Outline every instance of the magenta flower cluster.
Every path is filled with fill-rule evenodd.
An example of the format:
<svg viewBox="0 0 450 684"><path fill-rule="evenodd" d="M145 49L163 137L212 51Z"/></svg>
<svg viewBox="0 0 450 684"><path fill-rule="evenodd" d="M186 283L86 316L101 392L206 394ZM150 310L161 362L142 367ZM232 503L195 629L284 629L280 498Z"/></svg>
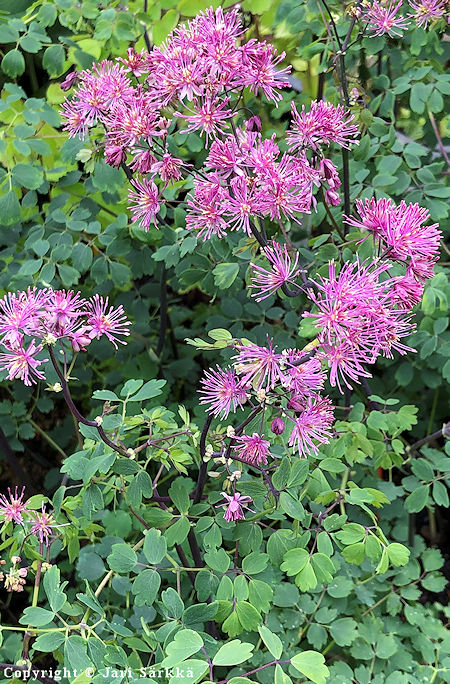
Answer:
<svg viewBox="0 0 450 684"><path fill-rule="evenodd" d="M292 124L287 134L288 152L282 154L274 136L265 139L261 134L261 122L253 115L238 128L232 120L242 112L239 106L244 89L263 94L276 105L281 98L279 89L287 85L286 76L291 67L279 68L285 53L278 55L270 44L244 39L238 8L224 13L220 8L202 13L186 26L178 27L162 46L138 53L129 48L126 58L120 58L117 63L105 61L66 80L62 87L67 88L79 82L72 98L63 104L62 116L69 134L83 137L96 126L105 148L106 161L113 166L126 165L139 176L131 179L132 188L129 193L129 206L134 221L147 231L152 224L157 225L165 188L190 174L194 175L194 192L187 202L187 227L204 239L225 235L227 230L241 230L249 235L255 221L266 218L275 221L294 219L315 207L314 188L323 187L326 201L333 206L340 203L338 191L341 184L335 165L324 155L323 147L333 143L346 148L357 141L358 129L350 112L322 101L312 103L308 112L292 107ZM169 151L168 139L177 121L183 133L196 131L205 136L205 145L209 152L203 169L197 172L174 153L175 145L172 137Z"/></svg>
<svg viewBox="0 0 450 684"><path fill-rule="evenodd" d="M0 300L0 343L5 351L0 354L0 370L7 370L9 380L20 379L26 386L46 378L41 367L48 361L41 353L46 345L53 345L59 340L68 342L75 352L85 351L91 341L105 336L117 349L117 343L125 344L121 337L129 335L130 322L126 318L122 306L115 308L109 305L108 299L95 295L89 299L84 299L79 292L60 290L30 288L26 291L9 293Z"/></svg>
<svg viewBox="0 0 450 684"><path fill-rule="evenodd" d="M362 240L372 237L379 256L369 262L347 262L338 270L334 261L329 264L327 277L319 276L313 281L306 281L303 287L314 306L312 311L305 312L303 316L312 318L317 329L317 338L303 350L279 350L269 338L265 346L233 342L236 353L231 367L210 369L201 380L200 403L205 404L209 413L224 420L247 402L253 406L258 402L275 417L271 428L274 435L284 434L286 419L289 425L288 444L302 456L318 453L318 445L328 442L332 435L333 409L330 398L321 395L327 370L330 384L343 391L342 385L351 389L353 385L370 376L366 366L374 364L380 355L391 359L394 351L402 355L413 350L402 340L414 331L411 309L420 301L426 279L432 276L441 234L436 225L424 225L429 219L428 211L414 204L395 206L389 199L372 200L357 203L358 218L348 217L346 222L365 233ZM269 269L251 263L254 275L250 283L259 300L268 297L286 284L293 284L299 275L298 256L275 242L262 250L269 263ZM233 437L233 452L237 459L252 465L267 465L271 444L258 433Z"/></svg>
<svg viewBox="0 0 450 684"><path fill-rule="evenodd" d="M371 37L386 35L392 38L402 36L403 31L407 30L410 24L410 19L414 20L417 26L427 28L428 24L436 22L445 16L448 6L447 0L417 0L416 2L409 0L409 7L414 11L405 15L401 14L403 4L402 0L397 1L389 0L365 0L358 9L354 10L368 30Z"/></svg>
<svg viewBox="0 0 450 684"><path fill-rule="evenodd" d="M273 432L280 435L285 429L285 420L289 425L289 444L302 456L318 452L317 443L327 443L331 435L330 428L333 422L333 409L330 399L320 395L325 379L325 372L319 359L299 350L279 350L269 338L266 346L236 342L233 345L236 353L231 366L223 369L219 367L206 371L201 381L200 401L212 415L225 419L248 402L263 403L265 407L282 418ZM270 442L256 431L250 435L242 434L233 438L233 453L238 459L250 465L267 464L270 453Z"/></svg>
<svg viewBox="0 0 450 684"><path fill-rule="evenodd" d="M23 500L25 492L25 486L20 492L16 486L13 493L8 487L8 496L0 493L0 514L3 514L4 523L13 523L21 526L25 528L28 535L37 537L41 544L49 545L51 536L53 535L57 527L53 515L47 511L43 503L40 512L27 508L27 502ZM31 527L26 527L27 522Z"/></svg>

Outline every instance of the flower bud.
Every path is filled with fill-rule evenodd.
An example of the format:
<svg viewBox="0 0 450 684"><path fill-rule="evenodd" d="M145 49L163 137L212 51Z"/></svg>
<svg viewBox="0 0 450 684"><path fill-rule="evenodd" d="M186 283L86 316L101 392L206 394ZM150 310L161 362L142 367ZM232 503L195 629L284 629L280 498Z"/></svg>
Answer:
<svg viewBox="0 0 450 684"><path fill-rule="evenodd" d="M285 427L285 423L281 417L277 417L272 421L271 426L271 432L276 435L281 435L284 431Z"/></svg>

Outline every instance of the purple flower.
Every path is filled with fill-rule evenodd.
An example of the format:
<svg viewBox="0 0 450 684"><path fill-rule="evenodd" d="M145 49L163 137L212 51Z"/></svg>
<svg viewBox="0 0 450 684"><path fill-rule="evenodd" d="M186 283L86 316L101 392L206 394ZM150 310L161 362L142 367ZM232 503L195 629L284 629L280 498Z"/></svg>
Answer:
<svg viewBox="0 0 450 684"><path fill-rule="evenodd" d="M133 221L139 224L147 232L153 223L157 228L156 217L160 207L161 203L158 189L154 182L143 179L141 180L132 180L131 183L135 189L128 192L128 197L131 203L128 208L131 209Z"/></svg>
<svg viewBox="0 0 450 684"><path fill-rule="evenodd" d="M432 22L437 20L444 16L446 11L446 0L422 0L415 2L409 0L410 7L414 10L414 14L409 14L409 16L415 19L418 26L421 27L427 28L429 22Z"/></svg>
<svg viewBox="0 0 450 684"><path fill-rule="evenodd" d="M258 291L252 293L258 302L263 300L276 292L283 284L288 283L293 284L295 277L299 274L298 263L299 256L296 251L292 259L286 245L282 246L274 241L271 246L267 246L262 250L265 256L271 265L271 269L267 270L253 263L250 264L255 274L252 278L250 287Z"/></svg>
<svg viewBox="0 0 450 684"><path fill-rule="evenodd" d="M14 495L9 487L8 488L9 501L4 494L0 494L0 511L4 516L6 521L10 522L12 521L19 524L23 523L23 513L27 511L26 505L23 501L24 491L25 493L25 487L23 487L19 495L17 485L14 490Z"/></svg>
<svg viewBox="0 0 450 684"><path fill-rule="evenodd" d="M248 345L238 344L236 348L238 352L234 364L238 375L242 376L242 381L244 385L252 383L258 389L272 389L278 380L282 380L282 376L281 365L284 357L279 353L276 352L277 347L273 345L273 340L268 337L266 348L252 343Z"/></svg>
<svg viewBox="0 0 450 684"><path fill-rule="evenodd" d="M235 372L230 368L222 369L217 365L215 370L212 368L204 372L204 377L200 382L202 389L198 392L201 395L200 404L209 404L207 411L215 416L219 416L223 419L227 418L230 412L235 412L238 406L242 407L248 397L242 383L238 379Z"/></svg>
<svg viewBox="0 0 450 684"><path fill-rule="evenodd" d="M109 305L109 301L108 297L104 298L96 294L87 302L87 324L89 331L89 337L92 339L99 339L103 334L118 349L116 342L124 344L126 343L116 336L128 336L130 323L127 319L122 306L115 308Z"/></svg>
<svg viewBox="0 0 450 684"><path fill-rule="evenodd" d="M44 502L40 513L34 511L30 511L30 515L33 525L30 532L39 539L40 543L44 543L48 546L50 537L53 533L55 527L56 527L54 518L52 514L46 512Z"/></svg>
<svg viewBox="0 0 450 684"><path fill-rule="evenodd" d="M372 4L368 6L362 5L361 12L361 21L367 24L371 37L380 36L386 34L392 37L397 37L402 35L402 31L408 28L409 21L401 15L397 16L402 4L401 0L396 4L390 0L373 0Z"/></svg>
<svg viewBox="0 0 450 684"><path fill-rule="evenodd" d="M248 508L247 504L252 502L252 498L247 496L243 496L236 491L232 496L222 492L222 496L226 499L225 503L220 504L216 507L226 507L226 510L224 514L224 519L227 521L235 521L244 519L244 515L243 508Z"/></svg>
<svg viewBox="0 0 450 684"><path fill-rule="evenodd" d="M310 454L317 454L318 450L316 443L323 444L327 444L332 436L330 429L334 421L333 408L331 401L328 397L318 397L308 399L305 408L294 420L294 426L289 439L289 445L294 447L302 457Z"/></svg>
<svg viewBox="0 0 450 684"><path fill-rule="evenodd" d="M267 464L267 456L269 453L270 441L264 440L262 436L255 432L252 436L245 435L234 437L234 441L239 443L232 447L237 453L238 457L250 465L259 465L260 463Z"/></svg>
<svg viewBox="0 0 450 684"><path fill-rule="evenodd" d="M25 385L30 386L35 383L39 379L45 379L44 373L37 368L42 364L49 360L45 359L40 360L35 358L42 350L42 345L38 345L32 340L27 349L24 345L17 348L11 348L5 353L0 353L0 370L8 370L7 379L12 380L17 378L23 381Z"/></svg>
<svg viewBox="0 0 450 684"><path fill-rule="evenodd" d="M318 101L314 100L310 106L310 111L306 112L304 104L300 113L296 109L295 103L292 103L292 116L293 120L290 128L287 133L288 146L291 151L308 148L316 150L323 144L329 145L332 141L348 150L352 144L358 143L354 139L359 133L358 125L352 123L354 116L341 105L336 106L322 100Z"/></svg>
<svg viewBox="0 0 450 684"><path fill-rule="evenodd" d="M425 260L433 263L438 254L440 240L443 234L438 229L438 224L424 225L429 219L429 213L427 209L421 207L416 203L407 204L402 200L397 207L389 200L372 198L363 202L358 200L356 202L357 211L360 218L346 217L347 223L361 229L369 230L383 246L390 259L401 261L412 260Z"/></svg>
<svg viewBox="0 0 450 684"><path fill-rule="evenodd" d="M214 99L210 97L206 97L199 100L194 98L193 105L193 109L189 109L191 114L185 114L176 112L174 116L185 119L188 123L187 128L182 132L200 131L200 136L205 132L207 145L210 137L215 137L217 133L222 132L226 120L233 116L233 111L227 108L228 98L224 100Z"/></svg>

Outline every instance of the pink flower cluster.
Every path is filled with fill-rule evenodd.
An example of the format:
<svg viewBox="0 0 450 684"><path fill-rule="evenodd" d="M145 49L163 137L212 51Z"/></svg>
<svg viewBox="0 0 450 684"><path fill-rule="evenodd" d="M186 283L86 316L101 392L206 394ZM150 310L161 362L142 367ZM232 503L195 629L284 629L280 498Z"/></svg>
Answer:
<svg viewBox="0 0 450 684"><path fill-rule="evenodd" d="M279 351L269 338L266 345L234 343L236 353L231 367L206 371L201 382L200 403L206 405L208 412L223 419L243 406L252 397L280 416L272 431L276 434L284 433L285 425L282 415L290 422L289 444L302 456L319 451L317 445L327 443L331 435L330 429L333 422L333 408L329 399L320 395L326 377L320 360L296 349ZM256 431L250 435L245 434L234 437L233 450L237 459L252 465L266 464L270 451L270 442Z"/></svg>
<svg viewBox="0 0 450 684"><path fill-rule="evenodd" d="M41 544L49 545L50 538L58 526L55 522L53 515L47 512L43 503L40 512L27 508L27 502L23 501L25 490L24 486L19 494L18 487L15 487L14 492L8 487L8 498L5 494L0 494L0 512L3 516L5 523L14 523L25 527L26 523L31 524L31 528L27 529L27 535L36 536Z"/></svg>
<svg viewBox="0 0 450 684"><path fill-rule="evenodd" d="M356 141L358 130L352 115L342 107L321 101L312 103L308 113L303 106L301 113L292 105L292 125L287 135L288 153L282 154L274 138L264 139L261 134L261 122L254 116L237 129L232 120L239 112L239 103L243 90L247 88L255 94L262 93L276 104L281 98L278 89L289 85L285 79L290 67L278 68L285 54L278 55L270 44L252 39L245 41L238 8L225 12L220 8L201 13L187 25L178 27L162 46L136 53L131 49L116 63L104 61L68 80L65 89L78 82L74 97L63 104L62 116L69 134L83 136L96 125L104 140L106 161L115 167L125 163L140 176L131 180L132 188L129 193L129 207L134 221L147 231L153 223L156 227L160 209L165 200L161 194L166 186L193 172L174 151L174 145L168 146L169 133L177 121L181 122L182 132L198 131L204 137L209 153L204 170L195 174L195 189L187 204L187 228L196 230L203 239L224 235L227 230L242 230L249 235L254 221L267 218L276 222L287 218L297 220L299 214L310 213L315 204L312 188L324 186L326 201L333 206L340 203L337 190L341 184L335 165L323 154L322 147L334 143L347 148Z"/></svg>
<svg viewBox="0 0 450 684"><path fill-rule="evenodd" d="M86 301L79 292L60 290L30 288L26 291L9 293L0 300L0 344L6 349L0 356L0 370L8 370L8 380L21 379L26 386L46 377L40 367L49 360L41 356L44 346L53 344L60 339L68 341L75 352L84 351L92 340L105 336L117 349L117 343L126 344L118 337L129 335L129 322L126 318L122 306L115 308L109 305L108 299L95 295Z"/></svg>
<svg viewBox="0 0 450 684"><path fill-rule="evenodd" d="M342 147L349 147L358 133L358 127L352 123L353 115L329 103L313 101L307 114L304 107L300 116L293 104L293 121L287 136L289 152L281 154L274 136L264 139L259 131L261 125L257 117L252 117L244 126L222 136L212 142L206 162L206 171L196 177L194 196L188 200L187 227L198 231L198 235L205 240L215 235L222 238L228 230L240 230L250 235L256 222L267 217L272 221L291 219L298 221L298 214L310 213L316 202L313 193L314 187L325 186L325 200L334 206L341 202L337 190L341 184L335 165L325 157L322 148L334 142ZM306 152L312 150L315 154L309 159Z"/></svg>
<svg viewBox="0 0 450 684"><path fill-rule="evenodd" d="M410 23L409 18L414 19L417 26L427 28L428 24L437 21L446 15L448 3L447 0L418 0L415 2L409 0L409 6L414 12L405 16L400 13L403 5L402 0L397 1L389 0L365 0L358 11L358 15L363 23L367 25L367 28L371 37L387 35L393 38L402 36L403 31L407 29Z"/></svg>
<svg viewBox="0 0 450 684"><path fill-rule="evenodd" d="M285 53L278 55L272 45L254 40L242 40L243 31L238 9L227 11L210 8L185 25L177 27L162 46L138 53L129 48L126 58L119 58L118 63L104 61L62 83L65 90L78 83L73 99L65 101L61 112L65 128L71 136L86 136L90 129L100 124L102 136L106 136L105 149L106 162L118 167L131 155L130 168L147 177L133 181L134 189L130 194L132 216L146 231L155 220L161 204L160 191L153 181L158 177L164 185L180 179L183 161L169 153L167 146L168 128L179 120L185 133L197 131L206 137L206 144L231 128L230 120L235 114L233 103L247 87L254 94L262 93L276 104L281 98L278 90L288 84L285 78L291 67L279 68Z"/></svg>

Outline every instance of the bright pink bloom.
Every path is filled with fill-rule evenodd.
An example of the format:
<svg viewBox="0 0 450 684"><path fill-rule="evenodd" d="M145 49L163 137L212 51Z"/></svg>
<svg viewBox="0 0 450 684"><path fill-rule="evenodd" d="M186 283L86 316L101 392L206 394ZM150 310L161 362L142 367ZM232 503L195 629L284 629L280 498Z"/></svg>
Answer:
<svg viewBox="0 0 450 684"><path fill-rule="evenodd" d="M238 375L242 376L242 381L244 385L252 383L258 390L263 389L270 390L275 386L276 382L282 380L282 372L281 367L283 359L282 354L276 352L277 347L273 345L273 339L267 338L267 347L262 347L255 344L244 345L240 344L236 345L238 353L235 359L234 365Z"/></svg>
<svg viewBox="0 0 450 684"><path fill-rule="evenodd" d="M242 47L242 58L244 67L237 76L237 84L248 87L257 95L260 88L268 100L278 103L282 98L281 94L276 89L288 86L290 82L284 77L291 71L291 67L287 66L281 69L276 68L283 60L285 56L284 51L278 56L276 50L272 45L264 43L259 43L254 40L251 40Z"/></svg>
<svg viewBox="0 0 450 684"><path fill-rule="evenodd" d="M350 149L351 144L358 143L354 139L359 133L358 126L352 123L354 116L341 105L335 106L322 100L318 101L314 100L310 106L310 111L306 112L304 104L300 113L297 110L294 102L292 102L292 116L293 120L287 134L288 146L291 151L310 148L317 150L323 144L329 145L332 141L344 148Z"/></svg>
<svg viewBox="0 0 450 684"><path fill-rule="evenodd" d="M443 17L446 11L446 0L420 0L416 2L409 0L410 7L414 10L414 14L409 14L416 22L419 27L422 26L426 29L429 22L435 21Z"/></svg>
<svg viewBox="0 0 450 684"><path fill-rule="evenodd" d="M402 6L402 0L396 4L390 0L373 0L372 4L368 8L363 4L361 8L361 21L367 24L371 37L380 36L386 34L392 37L402 36L403 30L407 29L409 22L406 18L401 15L397 16Z"/></svg>
<svg viewBox="0 0 450 684"><path fill-rule="evenodd" d="M292 258L286 245L282 246L273 241L271 246L264 247L262 251L271 265L271 269L267 270L257 265L252 262L250 265L255 274L252 278L250 287L257 291L251 294L255 297L257 302L261 301L273 294L285 283L294 284L294 280L299 274L298 262L299 256L297 251Z"/></svg>
<svg viewBox="0 0 450 684"><path fill-rule="evenodd" d="M188 197L187 203L188 207L186 221L186 226L188 230L198 230L198 235L204 240L209 239L213 236L223 237L226 233L227 224L224 216L226 209L226 204L224 200L229 196L226 189L221 186L219 178L210 175L207 181L200 179L195 182L195 194L193 198Z"/></svg>
<svg viewBox="0 0 450 684"><path fill-rule="evenodd" d="M162 136L159 127L159 111L147 93L137 88L126 100L117 100L109 110L104 122L107 130L108 144L128 148L134 147L142 140L149 142L153 136Z"/></svg>
<svg viewBox="0 0 450 684"><path fill-rule="evenodd" d="M136 77L140 76L147 72L147 67L146 54L144 50L138 53L131 47L127 49L127 57L123 58L119 57L118 60L124 64L123 68L125 72L131 72Z"/></svg>
<svg viewBox="0 0 450 684"><path fill-rule="evenodd" d="M256 217L261 216L266 204L263 191L257 188L252 179L245 176L237 176L230 181L230 194L226 201L226 215L230 223L230 230L242 230L249 235L251 235L251 229L250 225L252 217Z"/></svg>
<svg viewBox="0 0 450 684"><path fill-rule="evenodd" d="M64 330L82 315L86 302L81 296L80 292L75 293L72 291L56 290L49 290L48 297L43 318L44 320L44 328L46 332L52 332L57 335L64 334Z"/></svg>
<svg viewBox="0 0 450 684"><path fill-rule="evenodd" d="M161 205L161 202L158 189L154 182L143 179L141 180L131 180L131 183L136 190L129 190L128 197L131 203L128 207L131 210L133 221L141 226L147 233L153 223L157 228L156 217Z"/></svg>
<svg viewBox="0 0 450 684"><path fill-rule="evenodd" d="M244 515L243 508L248 508L247 504L252 502L252 498L247 496L243 496L236 491L232 496L222 492L222 496L226 499L226 502L217 506L218 507L226 507L226 510L224 514L224 519L227 521L236 521L244 519Z"/></svg>
<svg viewBox="0 0 450 684"><path fill-rule="evenodd" d="M1 342L10 348L16 348L21 346L24 335L32 335L39 326L39 319L46 301L47 295L47 290L34 290L28 289L28 292L7 293L0 301L0 334L2 337Z"/></svg>
<svg viewBox="0 0 450 684"><path fill-rule="evenodd" d="M164 153L162 158L159 162L155 160L150 169L152 174L159 174L159 176L166 186L169 182L180 180L182 176L181 169L184 165L184 163L181 159L174 157L168 153Z"/></svg>
<svg viewBox="0 0 450 684"><path fill-rule="evenodd" d="M368 200L355 202L360 219L347 217L347 223L361 229L366 229L373 233L386 250L386 256L393 260L406 261L409 257L413 260L425 260L431 263L436 257L439 250L439 241L443 234L438 229L438 223L427 226L423 225L429 218L429 211L416 204L407 204L402 200L397 207L389 200L372 198Z"/></svg>
<svg viewBox="0 0 450 684"><path fill-rule="evenodd" d="M54 518L52 514L45 511L45 504L42 504L42 508L40 513L34 511L30 511L29 514L34 523L31 529L31 533L37 537L41 543L45 543L47 547L49 544L49 538L53 533L56 526Z"/></svg>
<svg viewBox="0 0 450 684"><path fill-rule="evenodd" d="M296 363L296 361L300 361L304 355L301 351L295 350L288 350L285 355L286 361L286 369L284 375L283 386L294 393L297 398L309 396L318 392L323 388L325 377L320 360L315 357L301 363Z"/></svg>
<svg viewBox="0 0 450 684"><path fill-rule="evenodd" d="M306 406L302 413L294 419L294 426L289 439L289 445L294 447L298 451L301 456L318 453L318 447L316 443L323 444L328 443L332 436L330 429L334 421L333 408L331 401L328 397L319 397L307 399Z"/></svg>
<svg viewBox="0 0 450 684"><path fill-rule="evenodd" d="M99 339L103 334L118 349L116 342L127 344L116 336L128 336L130 333L129 329L130 323L127 319L122 306L115 308L109 305L109 301L108 297L104 298L96 294L87 302L87 324L89 327L89 335L91 339Z"/></svg>
<svg viewBox="0 0 450 684"><path fill-rule="evenodd" d="M371 375L363 366L364 363L374 363L376 355L370 352L362 351L348 341L339 342L331 344L323 343L317 357L326 361L329 367L329 380L332 387L337 386L342 395L343 391L341 385L341 381L351 390L353 386L348 382L360 383L359 377L371 377Z"/></svg>
<svg viewBox="0 0 450 684"><path fill-rule="evenodd" d="M267 455L269 454L270 442L255 432L252 436L245 435L239 436L233 438L234 442L239 442L231 448L236 451L238 457L250 465L259 465L260 463L267 464Z"/></svg>
<svg viewBox="0 0 450 684"><path fill-rule="evenodd" d="M49 360L47 359L40 360L35 358L42 350L42 345L36 345L33 339L27 348L23 346L16 348L11 348L5 353L0 353L0 370L8 370L7 380L21 379L25 385L30 386L36 383L37 379L45 379L44 373L37 368L42 364Z"/></svg>
<svg viewBox="0 0 450 684"><path fill-rule="evenodd" d="M390 292L394 303L401 309L409 310L410 309L421 301L423 295L424 287L423 283L415 279L412 275L407 273L405 276L400 276L396 278L392 278L390 282L391 287Z"/></svg>
<svg viewBox="0 0 450 684"><path fill-rule="evenodd" d="M228 104L228 97L223 100L214 100L208 96L200 100L194 99L193 104L193 109L188 109L192 113L187 115L176 112L174 116L185 119L188 123L187 128L182 131L186 133L199 130L201 135L206 132L206 145L211 136L214 137L226 126L225 121L233 116L233 112L225 106Z"/></svg>
<svg viewBox="0 0 450 684"><path fill-rule="evenodd" d="M17 485L14 490L14 495L9 487L8 488L9 501L4 494L0 494L0 511L4 516L5 520L9 522L13 521L18 524L23 523L23 513L27 512L26 503L23 502L23 498L25 490L23 486L20 494L19 495Z"/></svg>
<svg viewBox="0 0 450 684"><path fill-rule="evenodd" d="M209 404L207 411L215 416L219 416L223 419L227 418L230 412L235 412L238 406L242 408L247 398L246 392L232 368L221 369L217 364L216 369L212 368L204 372L204 377L200 382L203 389L198 392L201 395L200 404Z"/></svg>

